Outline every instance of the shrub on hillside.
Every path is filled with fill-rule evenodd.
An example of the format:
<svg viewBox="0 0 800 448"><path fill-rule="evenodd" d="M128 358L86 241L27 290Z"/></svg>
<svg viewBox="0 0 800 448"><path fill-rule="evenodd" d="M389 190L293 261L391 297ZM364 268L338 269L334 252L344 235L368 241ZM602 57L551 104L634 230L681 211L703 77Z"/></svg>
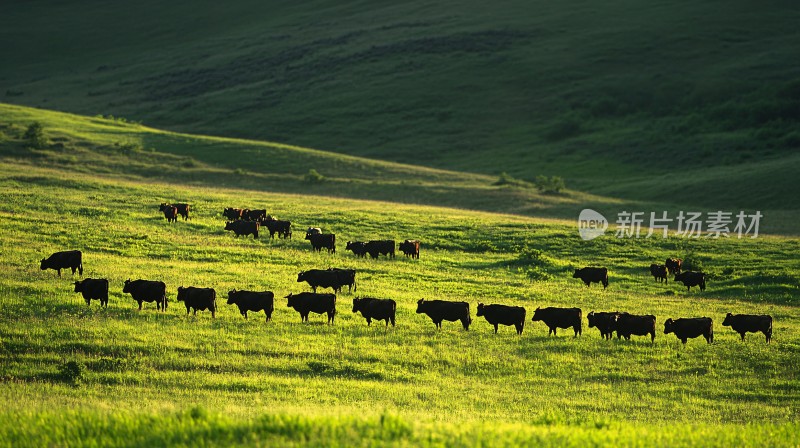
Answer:
<svg viewBox="0 0 800 448"><path fill-rule="evenodd" d="M313 168L309 170L309 172L304 176L304 180L308 183L320 183L324 181L325 179L323 175L322 175L314 169Z"/></svg>
<svg viewBox="0 0 800 448"><path fill-rule="evenodd" d="M37 149L41 149L45 147L47 143L47 139L44 135L43 127L40 122L32 122L28 127L23 137L25 141L28 146Z"/></svg>
<svg viewBox="0 0 800 448"><path fill-rule="evenodd" d="M540 175L535 178L534 184L539 191L543 193L558 193L562 191L565 187L565 182L561 177L557 176L548 177L543 175Z"/></svg>

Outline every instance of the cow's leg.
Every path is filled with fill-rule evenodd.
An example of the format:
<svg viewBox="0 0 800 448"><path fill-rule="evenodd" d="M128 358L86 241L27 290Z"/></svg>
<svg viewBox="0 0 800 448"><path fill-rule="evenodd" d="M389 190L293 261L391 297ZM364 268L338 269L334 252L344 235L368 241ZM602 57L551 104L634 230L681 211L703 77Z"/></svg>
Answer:
<svg viewBox="0 0 800 448"><path fill-rule="evenodd" d="M215 318L215 309L211 309L212 317L213 318Z"/></svg>
<svg viewBox="0 0 800 448"><path fill-rule="evenodd" d="M142 309L142 301L138 301L138 310L141 311Z"/></svg>
<svg viewBox="0 0 800 448"><path fill-rule="evenodd" d="M745 339L745 336L746 332L740 332L741 339L742 343Z"/></svg>
<svg viewBox="0 0 800 448"><path fill-rule="evenodd" d="M391 315L390 317L391 323L394 328L395 325L395 315Z"/></svg>
<svg viewBox="0 0 800 448"><path fill-rule="evenodd" d="M497 334L498 332L498 324L494 324L494 333Z"/></svg>
<svg viewBox="0 0 800 448"><path fill-rule="evenodd" d="M369 326L371 326L371 318L369 317L366 318L368 325ZM387 324L388 326L388 323Z"/></svg>
<svg viewBox="0 0 800 448"><path fill-rule="evenodd" d="M590 281L584 281L585 284L587 288L590 287Z"/></svg>
<svg viewBox="0 0 800 448"><path fill-rule="evenodd" d="M681 338L682 343L685 345L687 342L687 338Z"/></svg>

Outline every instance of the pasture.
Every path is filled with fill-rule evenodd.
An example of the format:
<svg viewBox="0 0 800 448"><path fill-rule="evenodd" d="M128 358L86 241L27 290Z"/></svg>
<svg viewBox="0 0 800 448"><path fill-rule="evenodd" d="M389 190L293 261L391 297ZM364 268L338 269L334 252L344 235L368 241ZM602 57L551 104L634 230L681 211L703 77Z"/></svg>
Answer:
<svg viewBox="0 0 800 448"><path fill-rule="evenodd" d="M0 442L12 446L116 444L121 445L295 444L368 445L375 443L422 445L582 445L588 444L753 445L795 445L798 441L800 322L798 315L798 240L777 236L743 239L580 240L573 223L435 207L169 183L40 167L6 159L0 168L0 227L3 276L0 280L1 394L4 405ZM544 324L529 322L536 306L580 306L585 314L594 309L656 314L658 338L602 341L595 328L574 339L568 330L549 338ZM358 294L339 294L336 324L328 327L318 314L304 325L282 296L310 289L296 280L298 271L331 266L357 269ZM84 276L111 280L109 308L88 307L72 289L71 275L39 270L38 260L62 248L84 252ZM264 209L295 224L292 240L236 238L223 230L221 211L229 205ZM687 254L699 260L711 275L706 293L654 282L648 271L650 262ZM422 242L421 259L358 259L343 250L345 240L419 238ZM469 301L473 322L468 333L452 322L438 332L427 317L415 314L415 302L421 297ZM271 323L254 313L246 322L234 307L225 305L226 292L232 288L275 291L275 312ZM139 313L133 300L120 292L125 278L163 279L170 302L167 313L158 313L152 303ZM496 336L488 323L474 315L478 302L525 306L529 315L522 337L506 326ZM715 344L693 339L684 347L673 335L662 335L664 319L704 315L715 320ZM761 335L749 335L744 343L720 322L727 312L771 314L775 320L773 343L766 345ZM386 329L349 312L353 296L391 297L398 302L397 327ZM220 311L213 321L208 312L189 317L175 297L177 286L215 287ZM313 253L301 230L313 224L337 234L337 255ZM607 291L571 278L573 267L607 265L612 280ZM190 221L167 224L157 207L163 201L190 201L195 211ZM547 280L532 281L532 268Z"/></svg>

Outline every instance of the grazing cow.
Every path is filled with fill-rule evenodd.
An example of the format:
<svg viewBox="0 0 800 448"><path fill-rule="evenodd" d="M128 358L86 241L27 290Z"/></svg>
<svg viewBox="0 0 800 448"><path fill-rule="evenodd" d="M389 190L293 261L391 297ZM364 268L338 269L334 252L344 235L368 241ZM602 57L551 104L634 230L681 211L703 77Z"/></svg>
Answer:
<svg viewBox="0 0 800 448"><path fill-rule="evenodd" d="M722 324L722 325L731 327L732 329L740 334L742 341L744 341L746 332L761 332L765 335L767 343L770 343L772 334L772 317L769 315L750 315L742 314L734 315L728 312Z"/></svg>
<svg viewBox="0 0 800 448"><path fill-rule="evenodd" d="M479 302L477 310L476 316L483 316L490 324L494 326L495 335L498 331L498 325L502 324L507 326L514 325L518 336L522 334L524 326L526 314L525 308L516 306L511 306L496 304L485 305Z"/></svg>
<svg viewBox="0 0 800 448"><path fill-rule="evenodd" d="M378 258L379 254L384 255L388 257L395 258L395 240L373 240L369 241L365 244L365 251L370 254L371 258L376 259Z"/></svg>
<svg viewBox="0 0 800 448"><path fill-rule="evenodd" d="M265 208L261 210L243 210L241 217L241 219L245 220L254 221L261 221L266 219L267 213Z"/></svg>
<svg viewBox="0 0 800 448"><path fill-rule="evenodd" d="M469 311L469 304L466 302L460 302L437 300L431 300L419 299L416 314L424 313L429 316L437 328L441 330L441 324L443 320L452 321L456 321L460 320L464 329L468 331L470 325L472 321Z"/></svg>
<svg viewBox="0 0 800 448"><path fill-rule="evenodd" d="M602 283L605 290L609 284L608 277L608 270L604 267L585 267L581 269L576 269L573 275L573 278L580 278L585 284L588 287L594 282Z"/></svg>
<svg viewBox="0 0 800 448"><path fill-rule="evenodd" d="M233 221L231 222L227 222L225 226L225 231L233 231L237 237L243 235L247 235L252 234L254 238L258 238L259 234L259 222L243 221Z"/></svg>
<svg viewBox="0 0 800 448"><path fill-rule="evenodd" d="M668 283L668 269L666 265L660 265L655 263L650 265L650 272L654 279L661 283Z"/></svg>
<svg viewBox="0 0 800 448"><path fill-rule="evenodd" d="M307 228L305 239L307 240L311 240L310 236L313 235L317 235L322 234L322 232L321 228L317 227L308 227L310 228Z"/></svg>
<svg viewBox="0 0 800 448"><path fill-rule="evenodd" d="M259 221L262 226L266 226L270 234L270 238L273 239L276 232L280 238L291 238L292 233L291 228L291 222L284 220L279 220L269 217L260 221Z"/></svg>
<svg viewBox="0 0 800 448"><path fill-rule="evenodd" d="M132 297L139 305L139 310L142 310L142 302L156 302L158 311L166 311L168 304L166 296L166 287L165 283L160 281L138 280L132 281L129 279L124 282L123 293L130 293Z"/></svg>
<svg viewBox="0 0 800 448"><path fill-rule="evenodd" d="M190 205L185 203L171 204L165 203L161 203L160 207L160 211L164 212L168 207L175 206L177 213L183 217L183 220L188 220L189 218ZM165 212L165 217L167 216Z"/></svg>
<svg viewBox="0 0 800 448"><path fill-rule="evenodd" d="M170 222L177 222L178 208L172 205L166 204L162 204L161 209L166 219Z"/></svg>
<svg viewBox="0 0 800 448"><path fill-rule="evenodd" d="M310 241L313 250L320 252L322 248L326 248L328 251L328 253L336 253L335 240L335 234L312 234L307 236Z"/></svg>
<svg viewBox="0 0 800 448"><path fill-rule="evenodd" d="M373 319L377 321L384 320L387 328L391 321L391 323L394 328L395 322L396 302L391 299L386 299L368 298L364 298L354 298L352 311L353 313L360 312L370 326Z"/></svg>
<svg viewBox="0 0 800 448"><path fill-rule="evenodd" d="M346 250L350 250L358 257L362 258L366 256L366 242L354 241L348 241L346 245Z"/></svg>
<svg viewBox="0 0 800 448"><path fill-rule="evenodd" d="M327 321L328 324L333 324L336 311L336 296L333 294L321 294L304 292L297 294L290 294L284 298L288 299L287 306L295 309L301 315L301 322L308 322L308 316L311 312L319 314L327 313L328 320Z"/></svg>
<svg viewBox="0 0 800 448"><path fill-rule="evenodd" d="M243 209L235 208L225 208L223 212L223 217L227 218L229 220L234 221L238 220L242 218L242 214L244 211Z"/></svg>
<svg viewBox="0 0 800 448"><path fill-rule="evenodd" d="M108 293L109 283L107 279L97 279L88 278L74 283L74 292L81 292L88 307L92 299L101 301L100 302L101 307L107 307L108 299Z"/></svg>
<svg viewBox="0 0 800 448"><path fill-rule="evenodd" d="M81 276L83 272L82 259L82 252L77 250L70 251L63 251L54 253L46 259L42 259L40 263L40 270L52 269L57 270L59 278L61 275L61 269L71 268L73 276L77 270Z"/></svg>
<svg viewBox="0 0 800 448"><path fill-rule="evenodd" d="M665 260L665 264L670 274L677 274L681 272L682 266L682 259L676 258L669 258Z"/></svg>
<svg viewBox="0 0 800 448"><path fill-rule="evenodd" d="M351 293L355 282L355 277L356 271L353 269L346 269L330 268L326 270L313 269L306 271L301 271L298 275L297 282L307 282L312 288L313 292L316 292L317 287L331 288L336 292L341 292L341 287L348 284Z"/></svg>
<svg viewBox="0 0 800 448"><path fill-rule="evenodd" d="M699 286L701 291L705 291L706 287L705 274L701 272L685 271L675 275L674 281L679 281L683 283L687 288L687 292L691 290L689 289L694 286Z"/></svg>
<svg viewBox="0 0 800 448"><path fill-rule="evenodd" d="M651 335L651 342L654 341L656 334L656 317L653 315L635 315L627 313L620 313L617 319L616 324L617 337L619 338L623 337L627 340L630 340L630 335L638 335L640 336Z"/></svg>
<svg viewBox="0 0 800 448"><path fill-rule="evenodd" d="M246 320L248 311L258 312L264 310L266 317L266 322L269 322L274 308L274 294L270 291L259 292L242 290L238 291L235 289L228 292L228 296L227 305L237 305L241 314L242 314Z"/></svg>
<svg viewBox="0 0 800 448"><path fill-rule="evenodd" d="M209 309L212 314L212 318L215 318L216 306L216 291L212 288L182 287L178 287L177 301L183 301L186 307L188 316L190 309L193 309L193 316L199 310L203 311Z"/></svg>
<svg viewBox="0 0 800 448"><path fill-rule="evenodd" d="M568 328L572 327L576 337L582 333L582 311L578 308L566 308L549 307L545 308L537 308L531 321L543 321L549 328L548 336L551 334L555 336L557 328Z"/></svg>
<svg viewBox="0 0 800 448"><path fill-rule="evenodd" d="M419 259L420 244L419 240L410 240L406 239L404 242L399 245L399 250L402 251L408 258L409 256L413 259Z"/></svg>
<svg viewBox="0 0 800 448"><path fill-rule="evenodd" d="M683 344L686 344L688 338L695 338L703 334L708 344L713 343L713 319L706 317L699 318L680 318L674 320L670 318L665 321L664 334L674 333L677 338L681 340Z"/></svg>
<svg viewBox="0 0 800 448"><path fill-rule="evenodd" d="M589 328L596 327L600 331L602 339L611 339L616 328L617 323L617 319L620 314L619 312L596 312L592 311L587 316Z"/></svg>

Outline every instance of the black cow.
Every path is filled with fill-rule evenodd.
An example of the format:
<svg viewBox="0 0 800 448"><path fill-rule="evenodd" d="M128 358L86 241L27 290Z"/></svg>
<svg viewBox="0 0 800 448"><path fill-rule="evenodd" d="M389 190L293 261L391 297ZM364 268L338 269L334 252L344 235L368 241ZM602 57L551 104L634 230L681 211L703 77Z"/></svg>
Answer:
<svg viewBox="0 0 800 448"><path fill-rule="evenodd" d="M328 267L328 271L332 271L336 274L337 278L337 283L339 286L339 291L341 291L341 287L347 285L349 288L349 293L357 291L357 286L355 277L356 275L356 269L351 269L329 268Z"/></svg>
<svg viewBox="0 0 800 448"><path fill-rule="evenodd" d="M465 330L468 330L472 321L469 311L469 304L466 302L460 302L437 300L431 300L419 299L416 314L424 313L429 316L432 320L437 328L441 329L441 324L443 320L452 321L460 321Z"/></svg>
<svg viewBox="0 0 800 448"><path fill-rule="evenodd" d="M269 217L263 220L259 221L262 226L266 226L270 234L270 238L273 239L276 232L280 238L291 238L292 233L291 228L291 222L284 220L279 220Z"/></svg>
<svg viewBox="0 0 800 448"><path fill-rule="evenodd" d="M307 235L307 239L309 239L311 243L313 250L320 252L322 248L326 248L329 253L336 253L335 240L335 234L310 234L312 235Z"/></svg>
<svg viewBox="0 0 800 448"><path fill-rule="evenodd" d="M689 289L694 286L699 286L701 291L705 291L706 287L705 274L701 272L685 271L675 275L674 281L679 281L683 283L687 288L687 292L691 290Z"/></svg>
<svg viewBox="0 0 800 448"><path fill-rule="evenodd" d="M97 279L88 278L74 283L74 292L81 292L88 307L91 300L99 300L101 307L107 307L108 301L108 295L109 283L107 279Z"/></svg>
<svg viewBox="0 0 800 448"><path fill-rule="evenodd" d="M59 278L61 275L61 269L71 268L73 276L77 270L81 276L83 272L82 259L82 252L77 250L70 251L63 251L54 253L46 259L42 259L40 263L40 270L52 269L57 270Z"/></svg>
<svg viewBox="0 0 800 448"><path fill-rule="evenodd" d="M608 270L604 267L585 267L581 269L576 269L573 275L573 278L580 278L589 288L590 283L597 282L602 283L605 289L608 285Z"/></svg>
<svg viewBox="0 0 800 448"><path fill-rule="evenodd" d="M235 289L228 292L228 296L227 305L237 305L241 314L242 314L246 320L248 311L258 312L264 310L266 317L266 322L269 322L274 308L274 294L270 291L259 292L242 290L238 291Z"/></svg>
<svg viewBox="0 0 800 448"><path fill-rule="evenodd" d="M261 221L265 219L267 215L266 209L258 210L246 210L248 209L242 211L241 219L252 221Z"/></svg>
<svg viewBox="0 0 800 448"><path fill-rule="evenodd" d="M651 342L654 341L656 334L656 317L653 315L635 315L627 313L620 313L617 319L616 324L617 337L619 338L623 337L627 340L630 340L630 335L638 335L640 336L651 335Z"/></svg>
<svg viewBox="0 0 800 448"><path fill-rule="evenodd" d="M511 306L496 304L485 305L479 302L477 310L476 316L483 316L490 324L494 326L494 332L498 333L498 325L502 324L507 326L514 325L518 336L522 334L524 326L526 314L525 308L516 306Z"/></svg>
<svg viewBox="0 0 800 448"><path fill-rule="evenodd" d="M178 208L172 205L166 204L162 204L160 208L168 222L177 222Z"/></svg>
<svg viewBox="0 0 800 448"><path fill-rule="evenodd" d="M592 311L587 316L589 328L596 327L600 331L602 339L611 339L616 328L617 323L617 319L620 314L619 312L596 312Z"/></svg>
<svg viewBox="0 0 800 448"><path fill-rule="evenodd" d="M399 250L402 251L408 258L409 256L413 259L419 259L420 244L419 240L408 240L408 239L399 245Z"/></svg>
<svg viewBox="0 0 800 448"><path fill-rule="evenodd" d="M365 257L367 252L366 249L366 242L354 241L348 241L346 245L346 250L350 250L357 256L361 258Z"/></svg>
<svg viewBox="0 0 800 448"><path fill-rule="evenodd" d="M238 220L242 218L242 214L245 210L237 208L225 208L223 212L223 217L227 218L229 220L234 221Z"/></svg>
<svg viewBox="0 0 800 448"><path fill-rule="evenodd" d="M669 258L665 260L665 264L670 274L677 274L681 272L682 266L682 259L676 258Z"/></svg>
<svg viewBox="0 0 800 448"><path fill-rule="evenodd" d="M387 328L390 322L394 328L395 324L396 302L391 299L381 299L364 297L366 298L354 298L352 311L353 313L360 312L370 326L373 319L377 321L384 320Z"/></svg>
<svg viewBox="0 0 800 448"><path fill-rule="evenodd" d="M333 294L321 294L304 292L297 294L290 294L284 297L288 299L287 306L295 309L301 316L301 322L308 322L308 316L311 312L319 314L327 313L328 320L327 321L328 324L333 324L336 311L336 296Z"/></svg>
<svg viewBox="0 0 800 448"><path fill-rule="evenodd" d="M662 265L654 263L650 265L650 272L654 279L660 283L668 283L668 269L666 265Z"/></svg>
<svg viewBox="0 0 800 448"><path fill-rule="evenodd" d="M189 218L190 205L185 203L170 204L166 203L162 203L160 206L160 211L164 212L168 207L173 206L175 207L178 214L182 216L184 220L188 220ZM165 216L166 218L166 213Z"/></svg>
<svg viewBox="0 0 800 448"><path fill-rule="evenodd" d="M306 271L301 271L298 275L297 282L306 282L311 286L313 291L316 292L317 287L327 288L331 288L336 292L340 292L343 285L348 285L351 292L355 283L355 275L356 271L352 269L346 269L330 268L326 270L313 269Z"/></svg>
<svg viewBox="0 0 800 448"><path fill-rule="evenodd" d="M233 231L237 237L243 235L247 235L252 234L254 238L258 238L259 232L259 223L250 221L234 221L230 222L227 222L225 226L225 231Z"/></svg>
<svg viewBox="0 0 800 448"><path fill-rule="evenodd" d="M188 316L190 309L193 309L193 316L199 310L203 311L209 309L212 314L212 318L215 318L216 306L216 291L212 288L199 288L189 286L191 287L178 287L177 301L183 301L186 307Z"/></svg>
<svg viewBox="0 0 800 448"><path fill-rule="evenodd" d="M166 296L166 287L165 283L160 281L138 280L132 281L129 279L124 282L123 293L130 293L132 297L139 305L139 310L142 310L142 302L156 302L158 311L166 311L168 304Z"/></svg>
<svg viewBox="0 0 800 448"><path fill-rule="evenodd" d="M378 258L379 254L384 255L388 257L395 258L395 240L373 240L369 241L365 244L365 251L370 254L371 258L376 259Z"/></svg>
<svg viewBox="0 0 800 448"><path fill-rule="evenodd" d="M750 315L742 314L734 315L728 312L722 324L722 325L731 327L732 329L740 334L742 341L744 341L746 332L761 332L765 335L767 343L770 343L772 334L772 324L773 318L769 315Z"/></svg>
<svg viewBox="0 0 800 448"><path fill-rule="evenodd" d="M322 234L322 232L321 228L317 227L308 227L310 228L307 228L305 239L307 240L311 240L310 236L313 235L317 235Z"/></svg>
<svg viewBox="0 0 800 448"><path fill-rule="evenodd" d="M706 317L699 318L680 318L674 320L670 318L665 321L664 334L674 333L677 338L681 340L683 344L686 344L688 338L696 338L702 334L709 344L713 342L713 319Z"/></svg>
<svg viewBox="0 0 800 448"><path fill-rule="evenodd" d="M537 308L531 321L542 321L548 326L549 330L548 334L556 335L557 328L568 328L572 327L576 337L582 333L582 311L578 308L566 308L549 307L545 308Z"/></svg>

